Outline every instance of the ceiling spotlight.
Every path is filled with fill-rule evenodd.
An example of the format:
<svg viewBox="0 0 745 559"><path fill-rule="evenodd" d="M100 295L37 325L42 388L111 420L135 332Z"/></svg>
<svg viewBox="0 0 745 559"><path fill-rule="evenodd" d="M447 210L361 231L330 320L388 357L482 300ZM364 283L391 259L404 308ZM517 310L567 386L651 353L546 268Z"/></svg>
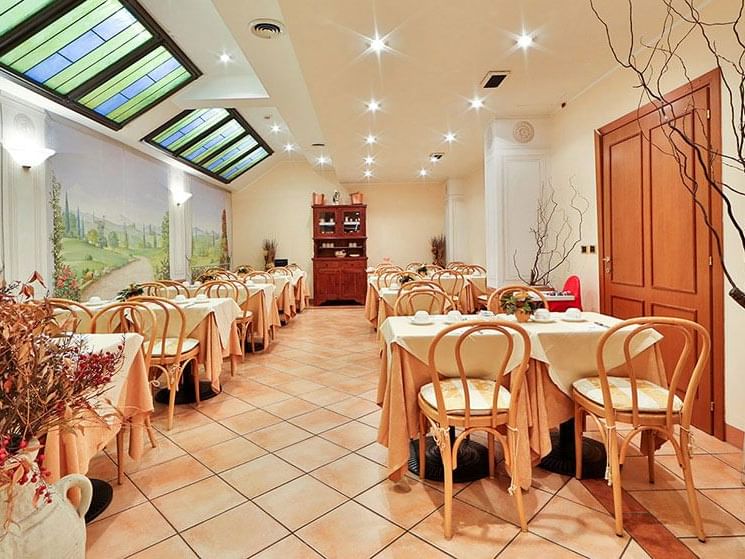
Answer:
<svg viewBox="0 0 745 559"><path fill-rule="evenodd" d="M418 174L419 174L420 177L425 177L428 175L428 171L426 169L422 168L423 169L420 169Z"/></svg>
<svg viewBox="0 0 745 559"><path fill-rule="evenodd" d="M477 110L483 107L484 105L483 99L482 99L478 97L474 97L474 98L470 100L470 107Z"/></svg>
<svg viewBox="0 0 745 559"><path fill-rule="evenodd" d="M377 139L374 135L370 134L365 139L365 143L369 145L375 144L377 140Z"/></svg>
<svg viewBox="0 0 745 559"><path fill-rule="evenodd" d="M330 163L330 158L324 155L322 155L317 157L316 161L318 165L322 165L322 166Z"/></svg>
<svg viewBox="0 0 745 559"><path fill-rule="evenodd" d="M219 61L224 64L226 64L232 61L232 57L227 53L221 53L219 57Z"/></svg>
<svg viewBox="0 0 745 559"><path fill-rule="evenodd" d="M289 152L290 152L294 151L295 147L292 143L286 143L284 147L284 151Z"/></svg>
<svg viewBox="0 0 745 559"><path fill-rule="evenodd" d="M444 140L448 143L453 143L456 139L456 134L452 132L447 132L444 136Z"/></svg>
<svg viewBox="0 0 745 559"><path fill-rule="evenodd" d="M368 169L366 169L363 174L364 177L367 178L371 178L373 175L372 171Z"/></svg>
<svg viewBox="0 0 745 559"><path fill-rule="evenodd" d="M374 99L371 99L367 104L367 110L374 113L380 109L380 103Z"/></svg>
<svg viewBox="0 0 745 559"><path fill-rule="evenodd" d="M279 124L274 123L274 124L271 125L270 129L272 133L276 133L280 132L281 128Z"/></svg>
<svg viewBox="0 0 745 559"><path fill-rule="evenodd" d="M384 39L380 37L376 34L375 38L369 39L370 49L372 52L379 53L386 50L387 46Z"/></svg>
<svg viewBox="0 0 745 559"><path fill-rule="evenodd" d="M518 38L516 42L518 47L525 49L531 46L533 42L533 39L531 35L523 33Z"/></svg>
<svg viewBox="0 0 745 559"><path fill-rule="evenodd" d="M375 160L374 157L370 155L366 155L368 156L364 157L364 163L367 165L373 165Z"/></svg>

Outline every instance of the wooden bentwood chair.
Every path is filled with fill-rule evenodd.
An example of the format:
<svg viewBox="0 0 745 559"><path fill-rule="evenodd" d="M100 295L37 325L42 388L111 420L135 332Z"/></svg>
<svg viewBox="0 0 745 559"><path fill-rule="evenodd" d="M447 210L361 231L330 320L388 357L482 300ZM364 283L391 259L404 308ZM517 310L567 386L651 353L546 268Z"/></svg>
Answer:
<svg viewBox="0 0 745 559"><path fill-rule="evenodd" d="M399 294L400 295L408 291L420 289L428 289L432 290L445 292L443 288L439 284L434 282L430 280L422 279L418 279L409 281L402 284L400 289Z"/></svg>
<svg viewBox="0 0 745 559"><path fill-rule="evenodd" d="M447 539L452 537L453 470L457 469L457 456L461 443L475 431L485 431L488 439L489 473L493 478L495 470L495 438L502 445L506 463L511 473L510 494L514 496L522 531L528 531L517 466L518 460L518 405L520 392L529 361L531 348L529 336L523 328L513 323L492 321L452 325L440 331L429 346L428 360L432 382L421 387L418 397L419 411L419 450L420 478L424 479L426 463L425 453L427 424L428 422L441 454L444 467L445 509L444 522L444 534ZM449 431L452 426L462 430L451 442ZM509 389L502 384L509 372ZM454 336L447 335L462 330L453 343ZM478 340L478 356L475 344ZM474 358L481 362L477 366Z"/></svg>
<svg viewBox="0 0 745 559"><path fill-rule="evenodd" d="M47 298L46 301L50 306L53 311L60 311L58 322L60 331L67 331L75 333L86 333L90 331L90 327L93 314L89 308L82 304L76 301L66 299L54 298Z"/></svg>
<svg viewBox="0 0 745 559"><path fill-rule="evenodd" d="M577 447L576 478L581 479L582 474L581 443L586 414L598 425L607 452L609 465L606 476L613 490L616 535L623 536L622 489L621 467L624 462L630 441L638 432L642 434L641 450L648 455L649 482L654 483L654 468L655 434L664 435L671 443L683 472L690 509L698 539L704 543L705 535L696 494L691 466L692 450L691 418L698 385L709 356L710 336L703 326L683 319L667 317L643 317L623 321L612 327L600 338L596 353L598 376L578 380L573 383L573 398L575 402L575 443ZM683 344L667 388L639 378L631 356L630 348L639 335L653 329L662 329L666 338L676 344L682 336ZM611 341L619 343L622 339L627 377L609 376L605 359L605 349ZM632 430L622 437L617 436L617 423L631 424ZM675 438L674 425L679 425L679 442ZM657 363L662 371L662 364L658 353ZM684 390L683 400L677 395Z"/></svg>
<svg viewBox="0 0 745 559"><path fill-rule="evenodd" d="M509 296L517 292L527 292L534 295L542 304L543 308L549 310L549 305L544 293L538 289L529 286L517 285L511 285L498 288L490 294L487 300L487 309L495 313L503 313L502 300L504 297Z"/></svg>
<svg viewBox="0 0 745 559"><path fill-rule="evenodd" d="M245 343L247 338L250 338L251 350L255 354L255 344L253 328L253 312L247 308L250 296L250 292L244 281L240 280L214 280L204 284L197 289L197 294L203 293L209 298L232 298L242 311L242 315L235 320L241 344L242 356L242 360L245 361ZM231 376L234 376L235 370L231 360Z"/></svg>
<svg viewBox="0 0 745 559"><path fill-rule="evenodd" d="M421 289L412 289L399 294L394 305L394 316L413 316L418 311L424 310L429 314L445 314L455 308L453 301L444 291L432 289L423 288Z"/></svg>

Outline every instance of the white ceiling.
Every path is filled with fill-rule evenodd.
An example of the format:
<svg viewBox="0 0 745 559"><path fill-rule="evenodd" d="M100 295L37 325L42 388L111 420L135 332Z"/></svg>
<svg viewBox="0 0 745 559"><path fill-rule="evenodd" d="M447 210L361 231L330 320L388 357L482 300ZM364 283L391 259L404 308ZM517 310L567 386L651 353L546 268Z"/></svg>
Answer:
<svg viewBox="0 0 745 559"><path fill-rule="evenodd" d="M588 0L139 0L203 72L203 76L117 133L0 79L0 86L167 162L180 165L138 140L186 107L236 107L275 150L275 154L226 187L201 175L207 181L232 190L242 189L282 160L307 158L313 164L319 155L331 156L332 166L323 170L344 182L362 182L365 156L375 157L373 182L404 182L415 180L421 167L429 169L428 181L461 176L474 170L482 160L482 132L487 122L494 117L544 116L552 113L614 67L602 28L593 16ZM269 41L252 35L249 23L258 17L284 21L287 33ZM640 33L653 33L661 2L647 2L637 25ZM626 3L618 0L597 0L606 16L623 25ZM479 85L487 71L506 70L511 74L498 90L481 90ZM376 32L385 37L389 49L379 56L368 51L368 41ZM526 50L516 48L515 39L522 31L534 35L534 46ZM364 105L373 97L381 102L382 110L372 116ZM478 111L469 108L468 100L476 95L484 98L485 107ZM445 157L435 166L428 161L429 153L443 150ZM444 132L455 131L458 140L450 146L442 140ZM363 140L370 132L378 137L378 143L368 149ZM233 58L227 65L217 61L222 52ZM282 147L289 142L300 149L288 154ZM282 131L273 134L268 127L279 123ZM312 143L326 143L326 148L312 148Z"/></svg>

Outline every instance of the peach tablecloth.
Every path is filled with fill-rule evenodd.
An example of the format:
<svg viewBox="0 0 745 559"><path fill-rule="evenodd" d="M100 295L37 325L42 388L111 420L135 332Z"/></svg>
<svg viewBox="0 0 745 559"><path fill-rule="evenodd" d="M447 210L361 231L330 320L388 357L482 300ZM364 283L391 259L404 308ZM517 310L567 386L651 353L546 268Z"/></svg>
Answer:
<svg viewBox="0 0 745 559"><path fill-rule="evenodd" d="M287 322L297 314L296 304L295 287L290 276L273 275L278 310L279 314L284 316Z"/></svg>
<svg viewBox="0 0 745 559"><path fill-rule="evenodd" d="M124 340L124 356L119 371L115 373L108 389L94 404L101 415L91 410L82 421L79 429L67 431L53 430L47 434L45 449L45 466L51 473L51 482L71 473L86 474L90 460L116 436L125 421L131 425L127 453L136 461L143 455L144 420L154 409L147 371L141 348L143 337L138 334L83 334L87 349L92 352L115 351Z"/></svg>
<svg viewBox="0 0 745 559"><path fill-rule="evenodd" d="M595 347L605 328L595 325L594 320L609 325L616 323L617 319L593 313L584 313L589 321L579 324L558 323L550 324L526 324L532 345L530 366L518 405L519 456L518 460L519 478L522 486L528 489L532 476L531 467L551 451L550 429L573 417L573 404L570 396L573 379L595 375ZM410 439L418 437L418 409L417 396L420 388L432 380L427 362L428 345L443 325L444 317L435 317L435 324L426 326L412 326L408 317L391 317L381 326L386 345L383 353L377 398L382 411L377 440L388 448L388 470L390 479L398 479L407 467ZM632 349L633 354L646 361L645 377L662 385L666 384L663 370L659 368L654 344L662 337L651 331L648 335L640 334ZM623 355L614 354L611 346L609 364L614 367L622 365ZM614 370L612 374L623 374L622 370Z"/></svg>
<svg viewBox="0 0 745 559"><path fill-rule="evenodd" d="M247 309L253 312L253 324L254 336L262 341L265 350L271 342L273 330L281 326L279 313L275 296L275 286L272 284L264 284L254 283L248 286L249 292L249 297L247 305Z"/></svg>
<svg viewBox="0 0 745 559"><path fill-rule="evenodd" d="M310 295L307 279L307 273L302 270L296 270L292 272L292 281L294 286L296 302L296 308L297 312L302 312L307 306Z"/></svg>
<svg viewBox="0 0 745 559"><path fill-rule="evenodd" d="M379 301L379 296L377 290L374 285L369 276L368 278L364 311L365 318L376 328L378 323Z"/></svg>

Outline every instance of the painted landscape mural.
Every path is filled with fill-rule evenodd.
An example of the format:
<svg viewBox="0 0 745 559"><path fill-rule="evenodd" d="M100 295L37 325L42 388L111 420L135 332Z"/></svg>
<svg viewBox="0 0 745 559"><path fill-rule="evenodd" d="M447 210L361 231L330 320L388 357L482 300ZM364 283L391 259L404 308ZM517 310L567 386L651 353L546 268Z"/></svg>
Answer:
<svg viewBox="0 0 745 559"><path fill-rule="evenodd" d="M213 188L196 188L192 187L193 196L191 204L192 210L192 220L191 259L192 275L196 277L201 269L212 266L223 265L229 265L229 256L227 226L228 196L226 192Z"/></svg>
<svg viewBox="0 0 745 559"><path fill-rule="evenodd" d="M50 162L50 197L54 227L52 240L56 282L55 291L56 296L84 300L93 295L110 298L127 284L169 277L168 170L166 166L136 154L114 143L54 121L49 121L48 136L57 154Z"/></svg>

